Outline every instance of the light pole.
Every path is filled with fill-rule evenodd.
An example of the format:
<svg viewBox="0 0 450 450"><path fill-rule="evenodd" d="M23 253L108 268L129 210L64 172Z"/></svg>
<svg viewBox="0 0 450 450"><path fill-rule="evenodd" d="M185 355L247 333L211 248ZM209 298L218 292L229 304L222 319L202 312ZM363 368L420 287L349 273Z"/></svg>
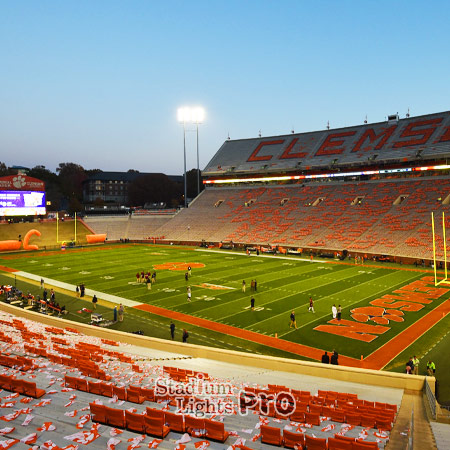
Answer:
<svg viewBox="0 0 450 450"><path fill-rule="evenodd" d="M184 198L185 207L187 207L187 187L186 164L186 123L192 123L196 124L196 140L197 162L197 194L201 193L200 192L200 181L199 158L199 125L203 122L205 114L203 107L183 107L179 108L177 113L178 121L183 124L183 133L184 155Z"/></svg>
<svg viewBox="0 0 450 450"><path fill-rule="evenodd" d="M186 168L186 122L188 118L189 113L189 109L187 108L179 108L177 114L178 121L183 124L183 137L184 159L184 206L186 209L187 205L187 191Z"/></svg>
<svg viewBox="0 0 450 450"><path fill-rule="evenodd" d="M200 179L199 156L199 124L203 123L205 116L205 112L203 108L201 107L197 107L192 110L192 118L196 125L196 139L197 161L197 195L201 194L200 193Z"/></svg>

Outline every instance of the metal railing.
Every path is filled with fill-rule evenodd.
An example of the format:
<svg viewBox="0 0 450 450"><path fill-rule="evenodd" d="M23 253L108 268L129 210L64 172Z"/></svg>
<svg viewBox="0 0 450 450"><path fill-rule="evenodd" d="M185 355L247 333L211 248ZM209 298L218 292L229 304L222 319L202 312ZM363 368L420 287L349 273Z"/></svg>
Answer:
<svg viewBox="0 0 450 450"><path fill-rule="evenodd" d="M414 436L413 438L414 432L414 406L413 406L411 414L409 431L408 434L408 439L407 450L413 450L414 446Z"/></svg>
<svg viewBox="0 0 450 450"><path fill-rule="evenodd" d="M425 380L424 387L427 399L428 399L429 404L432 416L435 421L436 417L436 398L429 385L428 381L428 377L426 377Z"/></svg>

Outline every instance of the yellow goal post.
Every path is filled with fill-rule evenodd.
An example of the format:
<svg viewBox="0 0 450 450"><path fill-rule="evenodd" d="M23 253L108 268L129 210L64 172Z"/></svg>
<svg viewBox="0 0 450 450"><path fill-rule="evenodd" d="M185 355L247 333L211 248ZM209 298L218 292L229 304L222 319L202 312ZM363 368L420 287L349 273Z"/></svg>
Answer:
<svg viewBox="0 0 450 450"><path fill-rule="evenodd" d="M59 233L59 214L57 211L56 216L56 241L58 244L62 244L66 242L68 241L66 240L60 240ZM77 215L75 212L74 219L74 236L72 240L74 242L76 242L77 238Z"/></svg>
<svg viewBox="0 0 450 450"><path fill-rule="evenodd" d="M438 286L440 284L450 284L450 281L448 280L447 265L447 249L446 236L445 215L442 211L442 223L443 245L443 250L444 256L443 260L444 264L444 278L438 281L437 273L436 242L436 234L435 227L434 212L431 213L432 231L433 255L433 262L434 274L435 286Z"/></svg>

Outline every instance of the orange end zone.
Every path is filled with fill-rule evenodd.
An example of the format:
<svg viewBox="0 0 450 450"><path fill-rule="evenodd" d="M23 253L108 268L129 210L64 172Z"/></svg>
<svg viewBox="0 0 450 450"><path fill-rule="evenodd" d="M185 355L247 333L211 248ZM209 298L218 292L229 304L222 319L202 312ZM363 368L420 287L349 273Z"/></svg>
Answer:
<svg viewBox="0 0 450 450"><path fill-rule="evenodd" d="M424 334L432 327L436 324L450 312L450 300L446 300L441 304L393 338L375 351L364 360L364 367L375 369L382 369L400 353Z"/></svg>

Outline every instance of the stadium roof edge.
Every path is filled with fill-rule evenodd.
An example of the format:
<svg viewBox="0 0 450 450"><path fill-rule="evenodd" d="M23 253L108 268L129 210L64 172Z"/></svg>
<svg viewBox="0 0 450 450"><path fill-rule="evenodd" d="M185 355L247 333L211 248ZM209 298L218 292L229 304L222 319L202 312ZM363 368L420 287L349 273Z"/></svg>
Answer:
<svg viewBox="0 0 450 450"><path fill-rule="evenodd" d="M365 127L370 126L387 124L389 122L386 120L384 121L374 122L370 122L366 124L360 124L350 125L342 127L337 128L323 129L311 131L307 131L295 133L288 133L276 135L271 135L258 137L254 137L225 140L224 143L230 142L234 142L249 141L263 139L269 139L283 137L289 137L301 135L318 133L329 132L344 131L348 129L352 129L358 127ZM437 116L445 114L450 114L450 110L435 113L427 114L422 115L399 118L398 122L409 121L426 117L430 117Z"/></svg>
<svg viewBox="0 0 450 450"><path fill-rule="evenodd" d="M359 166L367 160L371 166L376 159L378 163L385 163L426 160L439 160L450 157L450 111L440 112L392 120L305 132L230 140L225 140L202 171L204 177L229 175L231 173L245 173L249 174L298 171L301 165L301 170L320 169L335 167L350 167Z"/></svg>

